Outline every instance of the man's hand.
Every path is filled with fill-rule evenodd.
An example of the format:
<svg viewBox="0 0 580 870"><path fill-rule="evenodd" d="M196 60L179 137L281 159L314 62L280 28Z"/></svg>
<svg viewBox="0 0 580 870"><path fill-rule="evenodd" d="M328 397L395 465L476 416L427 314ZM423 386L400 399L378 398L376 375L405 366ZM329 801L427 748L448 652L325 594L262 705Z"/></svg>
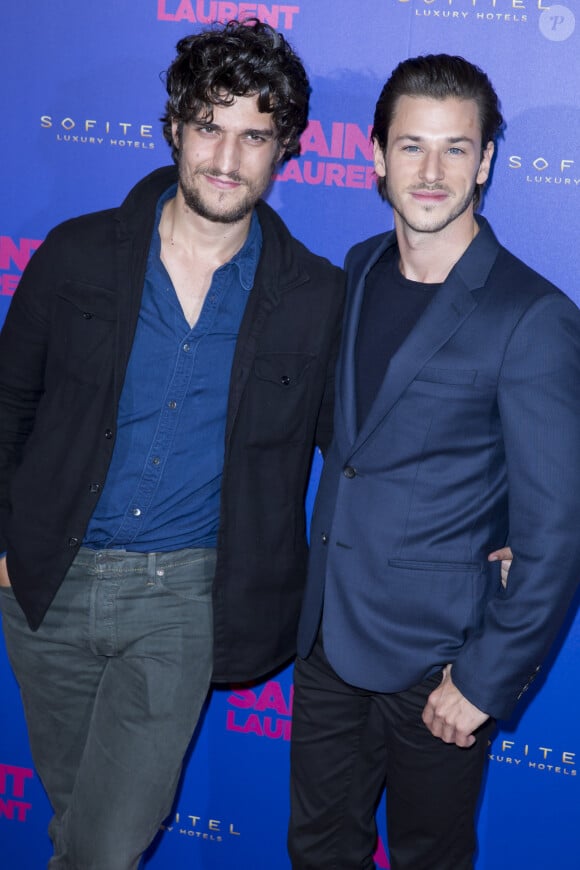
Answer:
<svg viewBox="0 0 580 870"><path fill-rule="evenodd" d="M7 569L6 560L6 556L3 556L0 560L0 587L10 587L11 585L8 574Z"/></svg>
<svg viewBox="0 0 580 870"><path fill-rule="evenodd" d="M472 733L489 718L488 714L481 711L465 698L453 683L451 676L451 665L447 665L443 673L443 678L439 687L432 692L428 699L422 715L423 722L435 737L440 737L445 743L454 743L459 747L466 748L472 746L476 740Z"/></svg>
<svg viewBox="0 0 580 870"><path fill-rule="evenodd" d="M513 553L509 547L505 547L494 551L488 555L488 561L497 561L501 560L501 580L502 584L506 589L507 585L509 572L513 558Z"/></svg>

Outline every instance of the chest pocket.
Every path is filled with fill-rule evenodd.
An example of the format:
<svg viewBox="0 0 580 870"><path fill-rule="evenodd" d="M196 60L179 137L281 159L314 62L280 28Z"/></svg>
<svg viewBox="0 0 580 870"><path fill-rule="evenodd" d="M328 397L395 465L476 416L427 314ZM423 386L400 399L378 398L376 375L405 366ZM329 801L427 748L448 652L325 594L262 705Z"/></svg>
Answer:
<svg viewBox="0 0 580 870"><path fill-rule="evenodd" d="M307 405L311 392L311 386L316 368L314 354L274 352L259 354L255 359L248 392L249 428L252 434L251 440L253 444L262 446L299 441L303 438L307 427Z"/></svg>
<svg viewBox="0 0 580 870"><path fill-rule="evenodd" d="M104 373L109 371L113 363L114 356L116 313L116 294L112 290L87 284L77 283L64 285L56 298L53 334L55 338L51 351L53 357L69 376L82 382L95 384L100 383Z"/></svg>
<svg viewBox="0 0 580 870"><path fill-rule="evenodd" d="M313 355L298 353L274 353L256 357L254 369L257 378L279 387L284 391L298 389L305 378L307 372L314 359Z"/></svg>
<svg viewBox="0 0 580 870"><path fill-rule="evenodd" d="M483 386L478 379L478 369L467 369L445 368L433 366L426 366L416 376L409 388L410 395L430 400L445 398L450 400L475 399L481 394Z"/></svg>
<svg viewBox="0 0 580 870"><path fill-rule="evenodd" d="M437 383L455 385L460 386L474 384L477 376L477 370L473 369L466 370L454 369L448 369L433 367L426 367L419 372L416 378L417 381L425 381L431 383Z"/></svg>

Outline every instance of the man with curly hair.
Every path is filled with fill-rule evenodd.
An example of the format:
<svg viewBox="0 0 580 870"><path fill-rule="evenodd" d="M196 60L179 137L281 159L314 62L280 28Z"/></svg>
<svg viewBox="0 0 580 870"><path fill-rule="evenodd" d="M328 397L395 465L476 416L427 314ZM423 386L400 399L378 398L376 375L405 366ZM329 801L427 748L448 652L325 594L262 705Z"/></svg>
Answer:
<svg viewBox="0 0 580 870"><path fill-rule="evenodd" d="M176 166L157 170L137 184L120 207L70 220L54 229L32 259L15 294L0 341L0 552L0 593L7 650L21 689L34 762L53 806L51 869L133 870L170 809L186 751L213 675L216 680L249 680L292 658L306 562L304 499L313 447L329 443L334 365L342 295L342 272L294 240L279 217L261 200L277 164L300 152L299 138L307 123L309 84L302 64L282 35L256 20L212 28L181 40L167 76L168 101L162 123Z"/></svg>

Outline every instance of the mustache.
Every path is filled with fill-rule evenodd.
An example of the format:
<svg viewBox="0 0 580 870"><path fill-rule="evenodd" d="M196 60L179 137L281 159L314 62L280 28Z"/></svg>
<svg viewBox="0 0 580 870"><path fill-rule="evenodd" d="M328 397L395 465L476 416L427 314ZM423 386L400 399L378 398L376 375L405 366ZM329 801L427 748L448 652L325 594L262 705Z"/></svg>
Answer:
<svg viewBox="0 0 580 870"><path fill-rule="evenodd" d="M236 183L245 183L245 179L241 176L239 172L235 171L227 173L223 172L217 167L208 167L210 168L198 169L195 173L195 175L199 175L208 176L220 179L227 179Z"/></svg>

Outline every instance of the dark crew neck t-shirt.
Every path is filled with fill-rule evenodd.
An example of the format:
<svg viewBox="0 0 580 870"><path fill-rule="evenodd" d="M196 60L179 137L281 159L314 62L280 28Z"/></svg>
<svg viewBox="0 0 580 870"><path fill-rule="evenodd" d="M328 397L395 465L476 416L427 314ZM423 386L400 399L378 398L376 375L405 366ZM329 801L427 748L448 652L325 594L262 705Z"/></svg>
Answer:
<svg viewBox="0 0 580 870"><path fill-rule="evenodd" d="M404 278L399 269L398 248L394 245L386 250L367 275L358 326L355 350L355 372L357 417L359 429L366 418L381 386L391 359L414 327L441 285L420 283Z"/></svg>

